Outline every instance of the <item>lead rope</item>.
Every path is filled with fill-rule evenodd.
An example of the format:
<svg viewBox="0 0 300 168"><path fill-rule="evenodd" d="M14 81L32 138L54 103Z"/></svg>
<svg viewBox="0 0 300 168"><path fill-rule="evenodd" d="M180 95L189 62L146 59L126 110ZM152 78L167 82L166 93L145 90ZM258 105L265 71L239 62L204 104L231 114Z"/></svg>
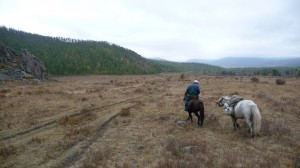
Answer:
<svg viewBox="0 0 300 168"><path fill-rule="evenodd" d="M215 111L219 111L216 109L220 109L220 107L216 105L218 107L213 108L213 110L210 110L214 116L215 118L219 120L221 118L226 115L223 111L221 115L214 115L220 113ZM208 100L215 103L215 104L218 102L210 100ZM203 98L207 100L209 99L205 98Z"/></svg>

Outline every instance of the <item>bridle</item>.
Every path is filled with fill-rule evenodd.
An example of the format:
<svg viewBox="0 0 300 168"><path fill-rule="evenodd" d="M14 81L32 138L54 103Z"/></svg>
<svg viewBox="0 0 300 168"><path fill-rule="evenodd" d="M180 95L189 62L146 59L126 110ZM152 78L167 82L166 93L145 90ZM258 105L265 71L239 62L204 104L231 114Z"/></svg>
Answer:
<svg viewBox="0 0 300 168"><path fill-rule="evenodd" d="M221 103L223 104L220 103L223 102L224 98L225 97L220 97L222 98L217 102L216 101L216 105L219 105L217 106L221 107L225 104Z"/></svg>

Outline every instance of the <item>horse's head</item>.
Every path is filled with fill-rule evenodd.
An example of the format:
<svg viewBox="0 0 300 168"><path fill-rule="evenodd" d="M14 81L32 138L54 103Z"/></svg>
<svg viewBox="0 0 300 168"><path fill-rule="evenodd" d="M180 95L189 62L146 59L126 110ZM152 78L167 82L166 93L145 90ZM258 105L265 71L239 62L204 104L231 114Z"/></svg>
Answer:
<svg viewBox="0 0 300 168"><path fill-rule="evenodd" d="M227 101L227 97L225 96L223 96L215 103L220 107L224 106L224 105Z"/></svg>

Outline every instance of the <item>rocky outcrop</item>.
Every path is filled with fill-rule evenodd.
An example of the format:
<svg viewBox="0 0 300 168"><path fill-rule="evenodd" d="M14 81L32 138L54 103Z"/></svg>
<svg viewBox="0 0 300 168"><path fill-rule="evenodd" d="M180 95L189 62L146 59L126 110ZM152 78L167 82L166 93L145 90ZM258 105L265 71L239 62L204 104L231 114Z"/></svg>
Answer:
<svg viewBox="0 0 300 168"><path fill-rule="evenodd" d="M42 61L40 60L27 50L22 48L21 52L21 56L17 55L16 52L9 48L3 44L0 43L0 83L4 83L3 82L8 80L23 81L47 81L48 79L46 68Z"/></svg>
<svg viewBox="0 0 300 168"><path fill-rule="evenodd" d="M11 62L15 62L16 60L16 55L14 51L8 48L4 45L0 43L0 63L3 64L7 64Z"/></svg>
<svg viewBox="0 0 300 168"><path fill-rule="evenodd" d="M25 72L30 74L34 76L36 78L40 80L45 81L47 77L46 68L42 61L41 61L32 54L27 50L26 49L22 49L22 54L21 67Z"/></svg>

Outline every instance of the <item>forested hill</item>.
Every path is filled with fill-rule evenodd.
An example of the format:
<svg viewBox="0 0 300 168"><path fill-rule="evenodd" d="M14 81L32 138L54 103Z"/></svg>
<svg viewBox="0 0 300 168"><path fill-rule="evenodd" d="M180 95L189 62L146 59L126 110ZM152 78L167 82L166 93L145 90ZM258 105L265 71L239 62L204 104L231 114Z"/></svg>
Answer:
<svg viewBox="0 0 300 168"><path fill-rule="evenodd" d="M122 74L126 73L130 74L141 73L154 73L160 70L155 67L152 62L149 61L132 51L116 45L105 42L89 41L78 40L67 38L50 37L38 35L1 27L0 30L0 39L4 44L17 51L18 51L22 48L26 48L36 56L40 58L45 64L48 70L52 74L66 75L69 74L85 74L89 73L94 74Z"/></svg>
<svg viewBox="0 0 300 168"><path fill-rule="evenodd" d="M212 66L204 64L199 64L191 66L181 63L163 62L165 61L160 62L147 59L133 51L114 44L102 41L80 40L58 37L51 37L34 34L9 28L4 27L0 27L0 41L17 52L22 48L27 49L44 62L50 74L62 75L75 74L151 74L155 73L166 72L203 71L203 70L214 73L216 72L220 72L220 68L216 66Z"/></svg>

